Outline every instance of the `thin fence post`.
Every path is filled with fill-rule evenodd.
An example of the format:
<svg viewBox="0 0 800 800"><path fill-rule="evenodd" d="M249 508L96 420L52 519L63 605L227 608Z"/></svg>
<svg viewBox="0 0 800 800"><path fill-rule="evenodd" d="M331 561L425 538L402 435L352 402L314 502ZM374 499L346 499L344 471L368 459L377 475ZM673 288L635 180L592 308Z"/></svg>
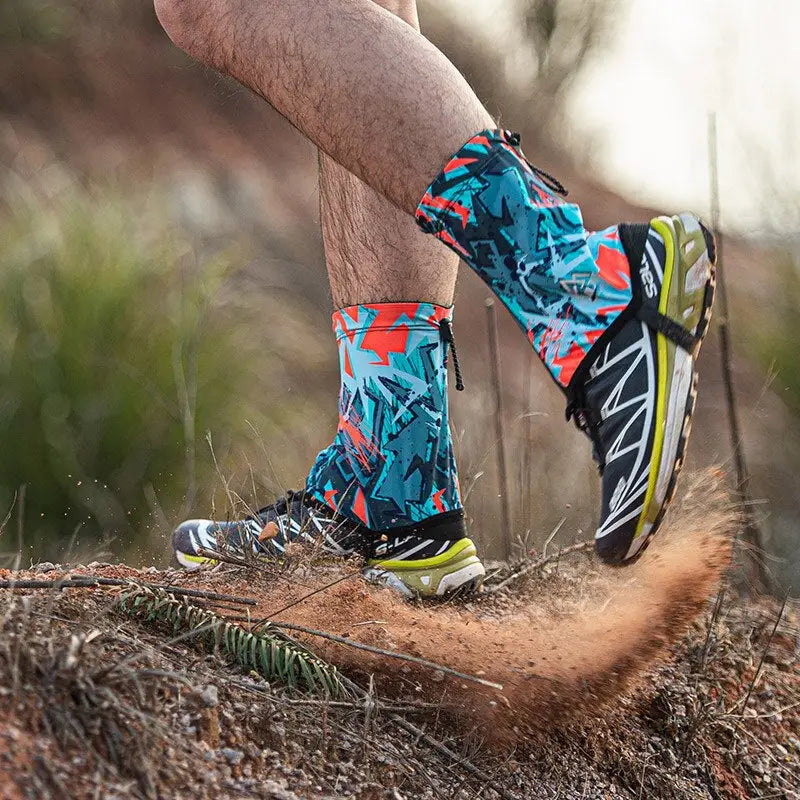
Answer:
<svg viewBox="0 0 800 800"><path fill-rule="evenodd" d="M489 345L489 359L495 403L494 420L498 474L500 519L503 530L502 540L505 559L510 559L512 551L512 539L510 504L505 448L505 433L501 383L499 346L495 305L493 299L489 298L485 301L487 317L487 322Z"/></svg>
<svg viewBox="0 0 800 800"><path fill-rule="evenodd" d="M532 471L533 435L533 416L531 411L533 392L535 362L533 349L531 350L526 367L522 372L523 390L523 451L521 460L522 468L521 484L522 500L521 506L522 512L522 526L525 532L530 530L533 506L531 475Z"/></svg>
<svg viewBox="0 0 800 800"><path fill-rule="evenodd" d="M708 135L711 205L711 223L716 242L716 265L719 312L718 319L721 365L725 394L730 438L736 473L736 490L743 519L743 537L750 547L750 551L744 556L749 578L755 590L761 592L768 590L771 584L764 562L763 535L752 511L750 491L750 476L746 461L737 408L732 365L732 350L730 338L729 305L723 265L723 238L720 226L720 203L716 114L711 112L708 119Z"/></svg>

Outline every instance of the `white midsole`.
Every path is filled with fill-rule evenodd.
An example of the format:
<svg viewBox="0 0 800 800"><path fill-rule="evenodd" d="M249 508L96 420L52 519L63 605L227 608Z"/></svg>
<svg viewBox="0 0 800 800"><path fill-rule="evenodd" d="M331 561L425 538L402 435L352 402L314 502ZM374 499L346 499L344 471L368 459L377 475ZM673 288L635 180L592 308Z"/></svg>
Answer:
<svg viewBox="0 0 800 800"><path fill-rule="evenodd" d="M672 384L665 420L665 430L659 472L656 484L654 499L660 506L665 501L684 424L686 412L686 406L691 389L693 376L693 357L682 348L675 348L675 360L673 369Z"/></svg>
<svg viewBox="0 0 800 800"><path fill-rule="evenodd" d="M475 579L485 575L485 566L479 561L477 561L443 577L437 590L436 594L440 596L465 584Z"/></svg>
<svg viewBox="0 0 800 800"><path fill-rule="evenodd" d="M192 571L199 569L211 561L207 559L200 562L188 558L181 552L175 549L175 556L180 565L186 569Z"/></svg>
<svg viewBox="0 0 800 800"><path fill-rule="evenodd" d="M671 389L665 417L665 429L658 475L653 499L661 506L665 501L670 479L673 473L676 456L684 424L686 403L691 388L693 375L693 357L685 351L676 348ZM639 535L634 538L624 558L629 560L641 550L648 538L653 526L651 522L645 521Z"/></svg>

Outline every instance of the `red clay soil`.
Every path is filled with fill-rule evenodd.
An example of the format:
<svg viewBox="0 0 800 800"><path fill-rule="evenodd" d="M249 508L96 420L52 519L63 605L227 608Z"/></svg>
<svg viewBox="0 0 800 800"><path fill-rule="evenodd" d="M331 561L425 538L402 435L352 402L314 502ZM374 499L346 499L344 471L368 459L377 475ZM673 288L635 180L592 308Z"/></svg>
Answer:
<svg viewBox="0 0 800 800"><path fill-rule="evenodd" d="M521 737L535 738L538 731L574 720L585 708L595 715L601 706L637 681L659 656L685 632L717 586L730 557L730 541L737 521L723 503L689 501L669 517L661 533L638 563L619 569L589 569L569 596L555 596L532 589L511 609L493 610L491 600L463 606L406 603L393 592L365 585L352 565L346 565L332 576L354 575L294 605L311 591L331 583L331 570L301 569L282 579L278 573L261 582L252 570L222 576L206 569L196 573L170 573L169 581L257 598L252 616L315 628L389 650L409 654L502 685L500 690L449 676L425 666L380 656L299 633L318 653L352 675L372 674L383 695L408 695L410 690L438 703L466 733L479 730L482 738L501 746ZM164 574L143 574L129 567L117 565L73 571L162 582Z"/></svg>
<svg viewBox="0 0 800 800"><path fill-rule="evenodd" d="M330 573L316 583L304 577L302 586L279 579L263 585L252 580L230 581L225 590L257 598L260 604L253 614L345 636L352 640L412 655L503 685L502 691L447 676L425 667L371 654L317 638L307 638L315 651L350 673L373 673L382 694L408 694L410 685L447 710L466 733L479 729L481 737L500 745L519 739L520 731L532 737L545 727L552 732L554 723L571 721L586 708L593 712L637 680L652 662L683 634L714 591L729 560L731 534L736 522L725 508L703 512L678 512L639 562L627 568L604 570L587 579L580 599L531 597L522 609L496 619L488 618L479 602L476 607L413 605L400 600L393 592L366 586L357 578L345 580L281 612L277 612L330 580ZM191 585L208 582L199 575L186 576Z"/></svg>
<svg viewBox="0 0 800 800"><path fill-rule="evenodd" d="M35 749L30 735L12 722L3 720L0 724L0 751L3 755L0 771L0 800L22 800L23 797L16 782L11 779L12 774L19 773L31 763L33 759L32 755Z"/></svg>
<svg viewBox="0 0 800 800"><path fill-rule="evenodd" d="M661 533L637 564L618 569L599 569L593 564L569 594L554 595L535 588L516 597L512 610L481 601L465 606L406 603L392 591L364 585L351 564L339 568L332 576L354 575L292 606L295 602L332 581L330 567L318 572L304 568L281 577L279 573L261 581L257 570L220 574L205 569L197 573L144 574L124 565L79 568L72 572L172 582L257 598L259 606L251 610L253 619L265 618L314 628L389 650L409 654L502 685L500 690L449 676L425 666L379 656L304 634L295 634L321 655L353 676L372 674L383 696L417 694L437 703L466 734L477 731L483 740L501 746L568 723L585 711L596 714L603 705L640 679L650 665L683 635L717 586L730 558L730 542L737 520L722 502L688 501L668 518Z"/></svg>

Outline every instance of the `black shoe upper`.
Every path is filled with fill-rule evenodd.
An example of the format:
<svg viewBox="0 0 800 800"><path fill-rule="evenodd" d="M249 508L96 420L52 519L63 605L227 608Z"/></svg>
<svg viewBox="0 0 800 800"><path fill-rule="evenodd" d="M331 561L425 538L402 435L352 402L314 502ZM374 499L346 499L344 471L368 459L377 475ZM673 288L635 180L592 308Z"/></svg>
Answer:
<svg viewBox="0 0 800 800"><path fill-rule="evenodd" d="M199 548L220 552L253 553L259 556L274 556L282 554L290 541L319 545L323 552L338 556L358 554L368 559L387 559L426 558L437 554L467 534L462 510L445 512L418 523L385 531L374 531L353 520L340 515L308 494L290 490L274 503L243 519L231 521L187 520L173 532L173 545L176 550L191 555L197 554Z"/></svg>
<svg viewBox="0 0 800 800"><path fill-rule="evenodd" d="M602 476L602 505L596 540L597 553L606 561L616 563L624 559L629 551L643 509L650 476L655 424L657 380L657 345L655 331L639 318L641 307L657 306L663 275L665 249L661 237L647 225L620 225L620 236L631 266L633 300L597 342L584 360L568 388L569 403L566 414L592 439L594 456Z"/></svg>

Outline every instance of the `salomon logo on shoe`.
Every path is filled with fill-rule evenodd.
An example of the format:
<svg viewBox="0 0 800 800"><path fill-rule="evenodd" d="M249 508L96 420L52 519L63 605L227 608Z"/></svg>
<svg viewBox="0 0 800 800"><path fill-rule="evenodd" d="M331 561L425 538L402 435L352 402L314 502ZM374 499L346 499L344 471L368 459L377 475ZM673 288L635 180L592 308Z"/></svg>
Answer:
<svg viewBox="0 0 800 800"><path fill-rule="evenodd" d="M653 274L650 268L649 260L645 257L642 262L642 265L640 269L640 274L644 291L646 295L649 299L653 299L657 296L658 290Z"/></svg>

